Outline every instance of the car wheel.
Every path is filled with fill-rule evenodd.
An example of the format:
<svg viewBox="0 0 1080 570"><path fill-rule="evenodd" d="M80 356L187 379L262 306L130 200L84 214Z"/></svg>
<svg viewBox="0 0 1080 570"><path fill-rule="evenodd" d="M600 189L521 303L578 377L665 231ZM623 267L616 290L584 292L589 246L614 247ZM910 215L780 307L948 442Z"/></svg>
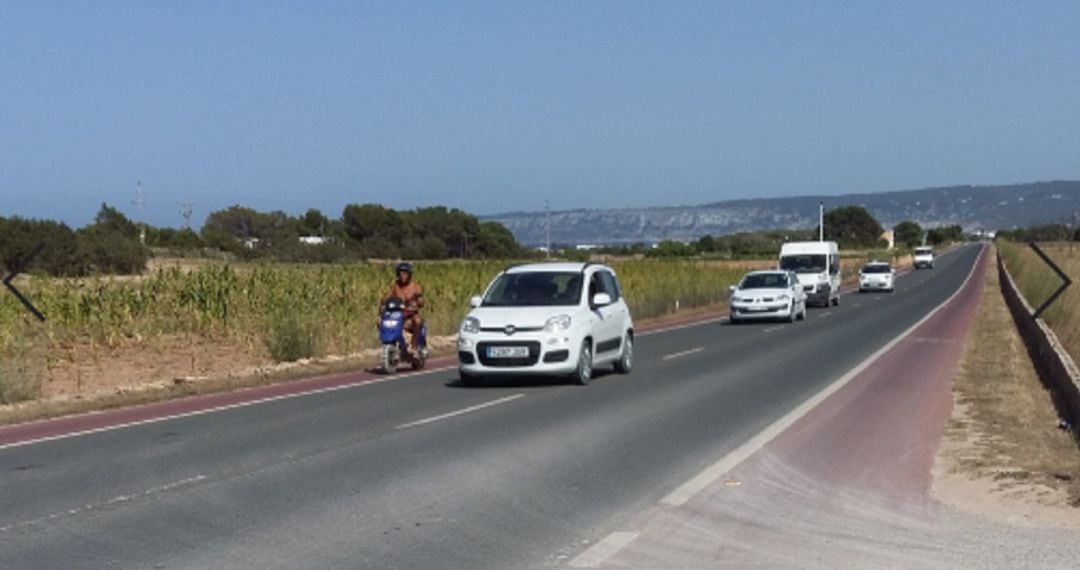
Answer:
<svg viewBox="0 0 1080 570"><path fill-rule="evenodd" d="M592 366L593 362L591 342L586 339L582 344L579 355L577 367L572 376L573 383L580 385L584 385L588 384L592 376Z"/></svg>
<svg viewBox="0 0 1080 570"><path fill-rule="evenodd" d="M632 334L628 332L624 338L623 351L622 356L615 362L615 371L620 374L629 374L633 366L633 338Z"/></svg>

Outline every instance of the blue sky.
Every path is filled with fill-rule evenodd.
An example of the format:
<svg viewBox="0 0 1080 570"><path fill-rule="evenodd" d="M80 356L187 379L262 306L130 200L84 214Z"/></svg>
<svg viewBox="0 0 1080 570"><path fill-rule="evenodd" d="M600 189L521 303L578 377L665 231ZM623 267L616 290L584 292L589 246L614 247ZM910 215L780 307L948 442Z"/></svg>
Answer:
<svg viewBox="0 0 1080 570"><path fill-rule="evenodd" d="M196 225L212 210L235 204L298 213L315 206L336 217L346 203L378 202L401 209L442 203L481 214L542 209L547 198L555 209L701 203L736 198L882 191L933 186L1080 178L1080 44L1074 36L1080 13L1078 2L296 2L12 2L0 2L0 215L59 218L76 227L86 223L104 200L134 215L135 186L141 180L146 193L145 220L158 225L180 225L177 202L194 202Z"/></svg>

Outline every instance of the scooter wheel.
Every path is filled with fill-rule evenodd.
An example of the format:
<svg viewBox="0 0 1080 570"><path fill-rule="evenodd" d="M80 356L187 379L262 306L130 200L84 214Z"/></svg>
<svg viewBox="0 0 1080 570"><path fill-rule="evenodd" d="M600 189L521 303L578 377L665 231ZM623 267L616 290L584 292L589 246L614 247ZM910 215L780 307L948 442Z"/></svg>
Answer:
<svg viewBox="0 0 1080 570"><path fill-rule="evenodd" d="M396 346L390 345L384 345L382 348L382 352L381 357L383 370L388 374L392 374L396 372L400 359L400 355Z"/></svg>

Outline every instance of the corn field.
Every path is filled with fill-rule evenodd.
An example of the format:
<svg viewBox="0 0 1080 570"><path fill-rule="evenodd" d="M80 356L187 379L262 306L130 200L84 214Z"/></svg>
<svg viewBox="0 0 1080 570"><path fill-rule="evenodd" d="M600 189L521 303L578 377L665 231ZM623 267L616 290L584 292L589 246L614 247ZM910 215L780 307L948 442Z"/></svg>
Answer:
<svg viewBox="0 0 1080 570"><path fill-rule="evenodd" d="M306 356L347 353L374 346L377 302L393 278L390 265L364 264L347 266L209 265L189 272L177 268L161 269L136 280L31 278L19 285L48 318L45 324L36 323L11 294L0 296L0 353L6 354L24 344L22 331L33 328L51 347L77 341L90 341L106 347L121 347L168 335L196 335L207 338L260 339L280 361ZM742 273L739 267L706 262L641 260L613 263L635 317L640 319L673 311L675 307L688 308L724 301L728 288ZM416 278L424 287L427 304L424 314L432 335L452 334L468 309L469 296L481 293L488 282L507 265L503 262L421 263ZM275 355L277 342L296 343L304 345Z"/></svg>

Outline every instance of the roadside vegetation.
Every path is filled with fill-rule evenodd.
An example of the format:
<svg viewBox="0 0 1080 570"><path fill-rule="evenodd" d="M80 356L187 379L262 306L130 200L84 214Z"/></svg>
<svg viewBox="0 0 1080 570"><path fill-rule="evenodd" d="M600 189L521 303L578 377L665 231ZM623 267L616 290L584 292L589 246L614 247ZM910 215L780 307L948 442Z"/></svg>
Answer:
<svg viewBox="0 0 1080 570"><path fill-rule="evenodd" d="M1041 316L1053 330L1074 360L1080 363L1080 243L1073 242L1040 243L1041 248L1058 264L1074 283L1059 299L1044 312ZM999 240L998 246L1012 275L1025 298L1036 308L1062 284L1060 279L1026 244Z"/></svg>
<svg viewBox="0 0 1080 570"><path fill-rule="evenodd" d="M290 361L316 356L353 353L376 346L375 326L377 302L392 280L392 263L313 265L212 263L185 270L180 268L161 269L137 279L29 277L18 284L49 319L44 323L35 322L12 295L0 295L0 351L5 363L35 363L48 379L88 360L106 362L115 357L160 360L172 352L191 353L192 371L205 356L199 346L236 347L237 353L256 351L275 361ZM714 305L726 299L728 287L743 273L744 265L684 260L614 261L634 316L641 319L690 308ZM428 303L424 313L432 335L452 335L467 309L469 296L481 293L490 279L509 264L504 261L419 263L415 278L424 285ZM4 370L0 404L38 396L42 382L14 389L18 370ZM41 331L35 342L28 342L25 331Z"/></svg>
<svg viewBox="0 0 1080 570"><path fill-rule="evenodd" d="M961 371L953 384L957 408L946 434L944 458L952 475L960 474L994 490L996 495L1052 506L1064 504L1080 507L1080 450L1075 439L1066 431L1058 428L1057 417L1050 396L1041 383L1002 297L997 271L992 269L987 272L978 315L968 339ZM1014 258L1016 244L1000 244Z"/></svg>

